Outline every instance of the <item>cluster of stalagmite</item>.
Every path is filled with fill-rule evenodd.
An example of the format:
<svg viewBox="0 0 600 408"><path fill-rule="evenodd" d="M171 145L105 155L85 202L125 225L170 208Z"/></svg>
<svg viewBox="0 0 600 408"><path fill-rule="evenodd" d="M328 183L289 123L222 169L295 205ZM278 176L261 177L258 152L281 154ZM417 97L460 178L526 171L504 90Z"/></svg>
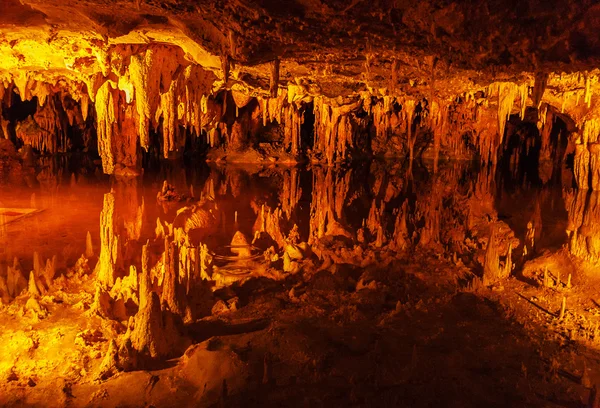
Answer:
<svg viewBox="0 0 600 408"><path fill-rule="evenodd" d="M567 230L569 251L574 255L582 259L595 263L600 262L600 232L597 227L600 217L600 193L595 191L591 192L580 190L571 190L564 193L565 203L568 214L568 223Z"/></svg>

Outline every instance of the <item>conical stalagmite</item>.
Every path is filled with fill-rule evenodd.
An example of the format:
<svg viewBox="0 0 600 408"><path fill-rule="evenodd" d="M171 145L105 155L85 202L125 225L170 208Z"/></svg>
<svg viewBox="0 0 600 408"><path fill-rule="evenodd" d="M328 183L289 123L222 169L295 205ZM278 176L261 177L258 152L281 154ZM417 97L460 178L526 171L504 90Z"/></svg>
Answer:
<svg viewBox="0 0 600 408"><path fill-rule="evenodd" d="M85 255L87 258L91 258L94 257L94 252L91 234L88 230L86 238L86 244Z"/></svg>
<svg viewBox="0 0 600 408"><path fill-rule="evenodd" d="M56 265L57 259L55 254L52 258L47 260L46 265L43 271L43 275L45 279L46 284L49 286L51 285L54 279L56 272Z"/></svg>
<svg viewBox="0 0 600 408"><path fill-rule="evenodd" d="M176 243L165 239L164 266L164 273L162 293L162 300L168 307L171 312L182 317L186 315L186 298L185 287L180 283L179 276L179 252Z"/></svg>
<svg viewBox="0 0 600 408"><path fill-rule="evenodd" d="M495 227L492 227L485 254L483 277L483 281L484 285L489 285L495 283L501 276L501 272L499 266L499 257L497 244L496 239L496 234Z"/></svg>
<svg viewBox="0 0 600 408"><path fill-rule="evenodd" d="M42 291L40 289L41 285L38 280L37 280L35 271L31 270L29 277L28 286L28 291L31 297L32 296L38 296L38 297L42 295Z"/></svg>
<svg viewBox="0 0 600 408"><path fill-rule="evenodd" d="M136 363L131 369L137 368L136 366L143 366L147 360L167 357L175 351L171 347L178 340L179 336L173 326L168 325L161 309L160 300L156 292L151 292L147 296L147 300L132 320L133 328L130 326L129 330L126 334L122 344L120 354L128 355ZM129 346L130 350L125 349Z"/></svg>

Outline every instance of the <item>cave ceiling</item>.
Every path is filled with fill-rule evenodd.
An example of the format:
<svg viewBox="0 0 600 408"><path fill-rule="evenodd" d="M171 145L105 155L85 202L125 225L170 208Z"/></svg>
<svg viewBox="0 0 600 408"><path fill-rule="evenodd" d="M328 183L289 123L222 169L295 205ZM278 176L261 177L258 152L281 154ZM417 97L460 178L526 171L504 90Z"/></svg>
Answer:
<svg viewBox="0 0 600 408"><path fill-rule="evenodd" d="M448 97L463 92L475 84L486 84L500 79L513 80L539 72L585 72L597 68L600 55L600 40L596 34L600 23L600 5L590 1L515 1L493 0L475 2L463 1L342 1L338 0L250 1L152 1L148 0L112 1L5 0L0 18L0 52L3 56L1 68L8 71L17 69L71 77L107 71L106 62L111 51L120 46L132 54L149 44L158 43L180 47L188 60L221 74L222 58L229 59L236 78L251 88L268 88L270 61L280 59L280 81L310 83L315 92L331 97L343 96L369 89L428 95L432 92Z"/></svg>

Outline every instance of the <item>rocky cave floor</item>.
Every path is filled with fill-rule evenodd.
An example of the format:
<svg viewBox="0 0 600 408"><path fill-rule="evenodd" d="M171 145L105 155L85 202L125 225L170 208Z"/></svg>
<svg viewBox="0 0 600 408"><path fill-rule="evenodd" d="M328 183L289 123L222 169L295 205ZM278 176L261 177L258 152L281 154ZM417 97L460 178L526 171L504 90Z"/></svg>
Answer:
<svg viewBox="0 0 600 408"><path fill-rule="evenodd" d="M34 297L31 287L0 307L0 405L10 407L26 406L157 406L358 406L473 407L488 406L575 407L596 406L595 388L600 380L600 357L598 353L600 305L595 301L598 282L594 267L573 257L563 244L539 248L519 261L509 277L488 287L480 283L476 266L488 238L465 239L476 250L461 257L438 246L409 245L403 249L392 248L391 241L381 244L353 242L334 235L321 237L287 274L278 263L270 273L258 273L205 294L198 309L209 311L179 328L186 345L175 358L150 360L141 368L107 374L102 370L110 341L123 335L128 322L105 318L94 311L97 271L92 270L98 256L89 256L87 267L72 264L86 249L83 225L72 225L74 220L93 219L92 239L97 240L97 215L102 196L90 185L65 179L54 191L64 190L60 205L73 211L31 216L3 227L4 247L28 267L38 239L62 249L53 284ZM48 195L37 192L38 208L48 204ZM161 204L145 201L145 212ZM479 224L495 224L482 215ZM37 307L30 304L30 298L38 299ZM3 194L3 206L11 202Z"/></svg>

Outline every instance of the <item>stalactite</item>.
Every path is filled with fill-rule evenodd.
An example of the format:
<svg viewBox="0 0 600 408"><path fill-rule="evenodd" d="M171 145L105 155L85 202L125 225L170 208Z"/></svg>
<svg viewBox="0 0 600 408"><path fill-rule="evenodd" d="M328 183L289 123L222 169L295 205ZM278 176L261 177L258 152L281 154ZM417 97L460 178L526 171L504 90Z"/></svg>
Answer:
<svg viewBox="0 0 600 408"><path fill-rule="evenodd" d="M498 109L497 113L498 121L498 134L500 138L500 144L503 142L506 123L512 111L516 99L519 98L521 112L520 110L521 119L524 118L529 89L527 84L520 85L510 82L497 82L489 86L489 95L498 95Z"/></svg>
<svg viewBox="0 0 600 408"><path fill-rule="evenodd" d="M409 167L412 168L412 164L414 159L414 147L416 140L416 136L413 132L413 126L414 114L416 107L416 101L412 99L408 99L403 101L402 107L403 117L406 124L406 131L408 144L409 154Z"/></svg>
<svg viewBox="0 0 600 408"><path fill-rule="evenodd" d="M280 59L276 59L271 62L270 69L270 93L272 98L277 97L278 93L280 70Z"/></svg>
<svg viewBox="0 0 600 408"><path fill-rule="evenodd" d="M594 143L589 145L590 159L590 171L591 187L593 191L600 191L600 143Z"/></svg>
<svg viewBox="0 0 600 408"><path fill-rule="evenodd" d="M322 97L314 98L315 128L315 141L314 146L315 150L324 156L325 163L332 164L336 161L340 161L344 159L348 148L354 146L354 130L351 122L348 115L362 105L361 98L345 104L333 106Z"/></svg>
<svg viewBox="0 0 600 408"><path fill-rule="evenodd" d="M106 81L100 88L95 97L95 104L97 124L98 151L102 160L104 172L111 174L114 172L116 162L113 153L113 143L117 142L113 140L113 125L117 120L118 109L114 95L115 90L110 81Z"/></svg>
<svg viewBox="0 0 600 408"><path fill-rule="evenodd" d="M156 117L162 116L163 120L162 124L163 142L163 154L164 158L168 158L170 152L177 150L179 146L177 142L177 135L178 131L176 110L177 108L176 99L177 83L176 81L172 81L167 92L160 95L160 108L157 110Z"/></svg>
<svg viewBox="0 0 600 408"><path fill-rule="evenodd" d="M291 154L295 156L300 153L301 143L300 137L301 131L301 125L303 122L303 113L293 103L284 107L283 121L285 126L284 131L284 147L289 150Z"/></svg>
<svg viewBox="0 0 600 408"><path fill-rule="evenodd" d="M549 75L548 73L538 72L535 76L534 86L532 98L535 107L539 109L543 98L544 93L546 89Z"/></svg>
<svg viewBox="0 0 600 408"><path fill-rule="evenodd" d="M220 55L221 69L224 83L227 83L229 79L230 73L230 63L231 63L230 59L228 55L222 55L221 57Z"/></svg>
<svg viewBox="0 0 600 408"><path fill-rule="evenodd" d="M575 146L574 169L574 173L577 185L579 189L583 190L587 190L589 187L589 176L590 154L586 144L578 144Z"/></svg>
<svg viewBox="0 0 600 408"><path fill-rule="evenodd" d="M441 101L433 100L431 102L431 112L430 116L431 120L431 127L433 131L434 169L434 173L437 173L438 169L439 155L442 141L445 137L447 132L448 110L448 106Z"/></svg>

